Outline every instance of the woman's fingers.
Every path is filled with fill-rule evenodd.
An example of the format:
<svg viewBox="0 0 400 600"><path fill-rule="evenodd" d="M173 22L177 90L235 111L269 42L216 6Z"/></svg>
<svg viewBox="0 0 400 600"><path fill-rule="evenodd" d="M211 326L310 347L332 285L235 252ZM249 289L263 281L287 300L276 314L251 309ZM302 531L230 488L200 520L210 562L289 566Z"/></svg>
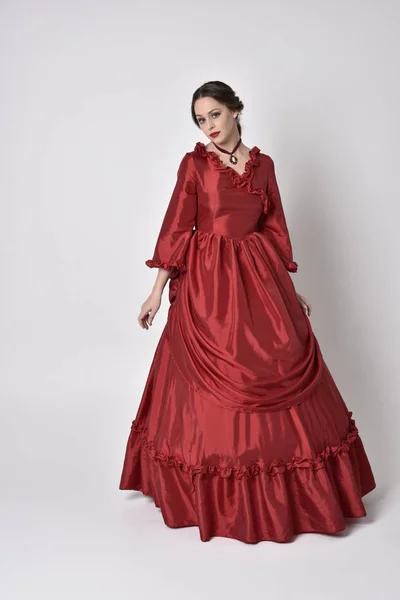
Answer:
<svg viewBox="0 0 400 600"><path fill-rule="evenodd" d="M146 312L141 311L141 312L138 317L138 321L140 326L145 329L148 329L147 317L148 313Z"/></svg>
<svg viewBox="0 0 400 600"><path fill-rule="evenodd" d="M305 297L300 294L297 294L299 301L305 313L309 316L311 315L311 311L312 309L311 305L307 300Z"/></svg>
<svg viewBox="0 0 400 600"><path fill-rule="evenodd" d="M142 309L138 317L138 320L141 327L147 329L152 325L155 316L157 312L156 310L150 308L149 310Z"/></svg>

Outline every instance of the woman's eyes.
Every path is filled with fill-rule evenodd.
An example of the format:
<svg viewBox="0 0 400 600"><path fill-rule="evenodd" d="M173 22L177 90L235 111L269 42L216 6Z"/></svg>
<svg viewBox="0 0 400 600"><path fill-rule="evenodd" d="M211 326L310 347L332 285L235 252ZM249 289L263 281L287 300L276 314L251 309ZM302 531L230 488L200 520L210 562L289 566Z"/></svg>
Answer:
<svg viewBox="0 0 400 600"><path fill-rule="evenodd" d="M216 113L212 113L211 117L212 115L212 117L216 117L220 115L220 113L218 112L214 112ZM205 120L201 118L198 120L199 124L200 124Z"/></svg>

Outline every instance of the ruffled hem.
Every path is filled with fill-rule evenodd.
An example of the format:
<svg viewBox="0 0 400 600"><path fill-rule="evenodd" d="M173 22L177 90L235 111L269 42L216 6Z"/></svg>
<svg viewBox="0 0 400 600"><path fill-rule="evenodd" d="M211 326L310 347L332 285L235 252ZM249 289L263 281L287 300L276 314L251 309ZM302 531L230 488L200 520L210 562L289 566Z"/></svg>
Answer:
<svg viewBox="0 0 400 600"><path fill-rule="evenodd" d="M160 268L160 267L166 270L173 270L174 268L181 273L186 272L186 266L184 263L177 261L166 262L150 259L145 261L145 263L148 267L152 268L156 267Z"/></svg>
<svg viewBox="0 0 400 600"><path fill-rule="evenodd" d="M243 465L235 467L225 467L217 465L189 465L177 457L160 452L156 450L152 441L148 441L146 437L146 426L134 420L132 424L131 430L141 435L141 447L155 460L159 460L168 466L174 466L179 468L192 476L199 475L229 477L234 477L239 480L243 478L258 475L263 472L271 476L298 468L309 468L315 470L325 467L326 459L331 456L336 457L340 452L349 451L351 445L355 442L359 435L354 419L352 419L352 412L349 412L349 429L346 437L339 445L333 446L328 446L313 458L295 456L286 462L276 461L266 464L261 461L257 461L247 466Z"/></svg>
<svg viewBox="0 0 400 600"><path fill-rule="evenodd" d="M231 166L224 165L216 153L212 151L207 151L204 144L201 142L197 142L195 146L194 151L198 152L203 157L209 159L217 170L230 174L233 183L237 188L246 187L249 193L259 195L263 206L263 212L267 215L268 203L268 198L266 192L261 188L252 189L252 182L254 175L254 167L259 166L260 160L258 156L260 149L255 145L249 152L249 159L246 163L244 172L241 174L237 173Z"/></svg>
<svg viewBox="0 0 400 600"><path fill-rule="evenodd" d="M129 477L126 473L120 484L120 490L136 490L154 498L156 506L160 508L166 525L175 528L198 525L201 541L208 541L214 536L231 538L248 543L257 543L261 541L289 542L296 534L308 532L323 533L337 533L345 528L345 518L358 518L367 515L361 498L375 488L375 482L356 426L350 411L348 434L339 445L327 447L312 458L294 456L288 461L278 461L268 464L259 461L231 468L215 465L189 465L179 458L157 451L152 442L147 441L145 424L134 421L128 445ZM224 497L229 498L229 512L221 503Z"/></svg>

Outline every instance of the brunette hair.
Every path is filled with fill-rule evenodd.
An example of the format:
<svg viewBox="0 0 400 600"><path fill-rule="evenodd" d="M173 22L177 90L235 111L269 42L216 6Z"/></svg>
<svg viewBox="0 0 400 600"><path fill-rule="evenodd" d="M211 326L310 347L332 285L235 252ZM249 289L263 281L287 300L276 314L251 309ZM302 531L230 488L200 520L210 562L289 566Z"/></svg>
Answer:
<svg viewBox="0 0 400 600"><path fill-rule="evenodd" d="M236 110L240 112L236 119L239 136L242 132L242 128L240 122L239 123L240 114L244 107L243 103L235 93L233 89L228 85L220 81L209 81L200 86L193 94L191 106L191 114L194 122L200 129L200 126L197 120L194 108L194 105L197 100L204 97L210 97L222 104L226 106L231 110Z"/></svg>

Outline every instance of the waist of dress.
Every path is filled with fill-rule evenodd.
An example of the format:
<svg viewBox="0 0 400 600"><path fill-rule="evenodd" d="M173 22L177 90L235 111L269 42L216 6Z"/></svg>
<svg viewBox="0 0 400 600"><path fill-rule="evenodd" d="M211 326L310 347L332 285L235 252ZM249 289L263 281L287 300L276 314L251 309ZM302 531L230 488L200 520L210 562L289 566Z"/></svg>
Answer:
<svg viewBox="0 0 400 600"><path fill-rule="evenodd" d="M232 230L228 231L217 228L205 228L201 227L201 228L196 227L194 231L203 234L209 234L214 235L231 240L240 241L254 234L254 233L258 233L261 231L258 229L252 229L244 232L242 231L236 231Z"/></svg>

